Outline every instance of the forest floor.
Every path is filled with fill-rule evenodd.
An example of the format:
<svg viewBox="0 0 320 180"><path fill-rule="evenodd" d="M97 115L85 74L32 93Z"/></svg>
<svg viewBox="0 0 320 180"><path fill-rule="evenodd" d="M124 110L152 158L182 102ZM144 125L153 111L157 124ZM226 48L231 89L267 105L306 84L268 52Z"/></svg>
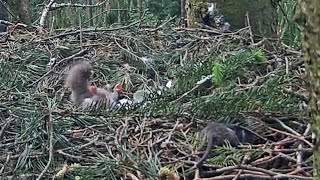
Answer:
<svg viewBox="0 0 320 180"><path fill-rule="evenodd" d="M37 30L16 29L12 32L0 35L0 173L1 179L32 179L41 176L47 179L55 178L74 179L170 179L168 173L174 174L171 179L194 179L198 177L212 177L210 179L293 179L312 179L312 149L310 125L307 123L306 106L308 99L305 82L305 72L301 52L287 47L276 40L254 38L250 36L250 29L245 28L233 33L221 33L214 30L175 28L141 28L136 22L127 26L107 29L91 29L60 31L53 35L39 35ZM74 106L69 99L70 91L64 84L66 75L71 66L77 61L87 61L92 65L94 74L92 83L103 87L109 84L122 83L126 100L132 100L136 92L142 90L149 93L143 102L111 109L83 110ZM199 140L199 132L210 122L217 122L240 125L260 135L250 144L244 144L237 148L232 147L227 143L223 146L214 148L214 155L207 160L200 171L191 168L204 153L203 141Z"/></svg>

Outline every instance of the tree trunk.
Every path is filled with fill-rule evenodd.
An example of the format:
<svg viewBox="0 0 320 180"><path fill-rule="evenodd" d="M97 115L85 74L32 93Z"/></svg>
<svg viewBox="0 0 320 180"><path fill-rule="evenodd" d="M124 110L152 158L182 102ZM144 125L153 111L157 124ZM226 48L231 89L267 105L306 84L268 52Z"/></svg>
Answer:
<svg viewBox="0 0 320 180"><path fill-rule="evenodd" d="M186 0L181 0L181 25L182 27L186 27Z"/></svg>
<svg viewBox="0 0 320 180"><path fill-rule="evenodd" d="M11 0L7 2L11 11L17 18L20 21L25 24L31 24L30 7L30 0Z"/></svg>
<svg viewBox="0 0 320 180"><path fill-rule="evenodd" d="M277 10L273 6L270 0L186 0L187 18L187 25L190 27L197 27L196 22L202 22L202 19L208 11L207 2L216 2L218 8L224 16L226 20L231 26L231 30L241 29L246 26L247 21L245 15L248 12L249 15L250 25L253 32L255 34L268 37L276 37L277 19Z"/></svg>
<svg viewBox="0 0 320 180"><path fill-rule="evenodd" d="M118 18L117 22L120 23L121 23L121 13L120 9L121 5L120 7L120 1L118 0L117 3L117 10L118 8L117 13L117 20Z"/></svg>
<svg viewBox="0 0 320 180"><path fill-rule="evenodd" d="M29 25L31 24L31 20L30 7L30 0L21 0L21 4L19 13L19 17L22 22Z"/></svg>
<svg viewBox="0 0 320 180"><path fill-rule="evenodd" d="M0 20L3 20L8 21L8 13L5 6L4 6L3 2L0 1ZM7 26L3 24L0 24L0 32L5 32L7 30Z"/></svg>
<svg viewBox="0 0 320 180"><path fill-rule="evenodd" d="M232 30L240 29L248 25L245 15L248 12L250 24L253 33L259 35L267 37L275 37L277 36L276 32L277 28L277 9L273 7L272 1L268 0L208 0L217 2L217 7L221 10L222 14L226 17L226 19L231 25Z"/></svg>
<svg viewBox="0 0 320 180"><path fill-rule="evenodd" d="M89 7L88 9L89 17L88 15L89 19L89 26L92 27L93 27L94 22L92 21L94 21L93 18L93 7ZM93 4L92 0L88 0L88 4L91 5Z"/></svg>
<svg viewBox="0 0 320 180"><path fill-rule="evenodd" d="M142 19L143 17L144 12L143 9L143 1L142 0L138 0L138 4L139 14L139 18Z"/></svg>
<svg viewBox="0 0 320 180"><path fill-rule="evenodd" d="M303 47L304 55L308 78L309 94L310 121L312 125L314 133L316 134L316 139L313 157L314 162L314 166L313 170L315 179L320 179L320 151L319 147L320 139L319 140L320 134L320 0L299 0L299 5L297 9L296 19L303 29L302 33L303 41Z"/></svg>
<svg viewBox="0 0 320 180"><path fill-rule="evenodd" d="M194 28L198 27L196 23L201 23L202 21L202 17L207 11L207 0L186 0L186 4L187 18L187 26L193 28Z"/></svg>
<svg viewBox="0 0 320 180"><path fill-rule="evenodd" d="M77 16L77 11L76 7L71 7L70 17L71 15L70 19L70 23L71 21L72 26L77 26L78 22L77 20L78 14ZM71 0L71 2L70 0L71 4L75 4L76 2L76 0Z"/></svg>

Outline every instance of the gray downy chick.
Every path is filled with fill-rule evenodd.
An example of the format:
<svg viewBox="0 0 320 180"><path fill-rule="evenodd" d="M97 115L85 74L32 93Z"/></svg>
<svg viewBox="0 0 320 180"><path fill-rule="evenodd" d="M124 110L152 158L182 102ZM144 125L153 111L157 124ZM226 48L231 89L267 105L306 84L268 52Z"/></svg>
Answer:
<svg viewBox="0 0 320 180"><path fill-rule="evenodd" d="M94 106L99 108L103 106L109 108L117 103L119 99L119 93L121 92L122 88L120 84L117 84L114 89L113 92L106 90L102 88L98 88L94 86L90 86L90 79L92 68L89 63L85 62L81 62L73 66L70 70L67 76L66 81L66 85L71 89L71 93L70 98L73 103L86 109L92 109Z"/></svg>
<svg viewBox="0 0 320 180"><path fill-rule="evenodd" d="M98 88L94 86L90 86L89 88L91 93L93 93L93 96L89 98L85 98L83 102L82 103L82 107L85 108L92 108L97 107L101 108L103 107L112 109L118 103L119 99L119 95L121 92L122 88L120 84L116 84L113 90L113 92L106 90L102 88Z"/></svg>
<svg viewBox="0 0 320 180"><path fill-rule="evenodd" d="M92 68L89 63L85 62L81 62L81 63L74 65L69 71L65 82L67 86L71 89L71 93L70 97L71 101L77 105L81 105L84 100L84 99L89 98L93 96L89 89L90 81L89 83Z"/></svg>

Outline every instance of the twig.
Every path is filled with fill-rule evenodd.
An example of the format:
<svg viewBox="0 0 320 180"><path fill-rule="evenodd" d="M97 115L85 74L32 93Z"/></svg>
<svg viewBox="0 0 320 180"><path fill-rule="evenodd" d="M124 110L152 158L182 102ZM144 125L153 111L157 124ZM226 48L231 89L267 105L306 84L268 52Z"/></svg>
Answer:
<svg viewBox="0 0 320 180"><path fill-rule="evenodd" d="M138 32L141 27L141 26L143 23L145 15L147 11L144 11L141 17L140 18L139 24L138 25L136 33L137 32Z"/></svg>
<svg viewBox="0 0 320 180"><path fill-rule="evenodd" d="M238 165L234 166L224 167L216 170L213 172L218 172L222 173L228 171L236 169L241 169L250 170L263 173L267 175L272 176L277 175L277 173L272 171L261 168L253 167L250 165L241 165L239 166Z"/></svg>
<svg viewBox="0 0 320 180"><path fill-rule="evenodd" d="M194 177L194 180L198 180L200 177L200 173L199 169L196 169Z"/></svg>
<svg viewBox="0 0 320 180"><path fill-rule="evenodd" d="M139 180L139 178L137 178L134 174L130 173L127 173L127 176L131 178L133 180Z"/></svg>
<svg viewBox="0 0 320 180"><path fill-rule="evenodd" d="M40 180L46 172L50 166L51 162L53 158L53 135L52 118L52 112L51 108L53 107L48 107L48 120L47 125L49 141L49 159L46 166L40 174L37 179L38 180Z"/></svg>
<svg viewBox="0 0 320 180"><path fill-rule="evenodd" d="M287 130L293 134L295 134L297 136L301 136L301 134L300 134L288 126L278 119L276 118L271 118L274 120L278 122L283 128Z"/></svg>
<svg viewBox="0 0 320 180"><path fill-rule="evenodd" d="M82 47L83 44L83 37L82 24L81 19L81 15L79 12L79 44L82 50L83 46Z"/></svg>
<svg viewBox="0 0 320 180"><path fill-rule="evenodd" d="M0 170L0 174L2 174L3 173L6 166L9 161L10 161L11 157L11 153L8 153L8 154L5 161L2 165L2 166Z"/></svg>
<svg viewBox="0 0 320 180"><path fill-rule="evenodd" d="M42 14L40 20L40 24L39 22L40 27L42 27L43 29L47 15L50 9L50 8L55 1L56 0L50 0L50 1L45 7L42 12Z"/></svg>
<svg viewBox="0 0 320 180"><path fill-rule="evenodd" d="M68 157L71 158L78 160L85 159L80 156L77 156L66 153L61 150L57 150L57 154L58 152L60 154Z"/></svg>
<svg viewBox="0 0 320 180"><path fill-rule="evenodd" d="M179 123L179 120L177 120L175 125L170 132L166 141L164 142L169 142L170 141L173 134Z"/></svg>
<svg viewBox="0 0 320 180"><path fill-rule="evenodd" d="M134 22L126 26L122 26L117 28L112 28L108 29L102 28L98 29L96 28L92 29L94 28L84 29L82 30L83 33L90 32L102 32L115 31L123 29L126 29L139 23L139 21L135 21L137 22ZM53 40L51 39L61 38L66 36L79 34L81 32L80 30L76 30L78 31L69 32L57 35L42 39L38 40L38 42L42 41Z"/></svg>
<svg viewBox="0 0 320 180"><path fill-rule="evenodd" d="M88 51L88 49L84 49L72 55L61 60L57 63L55 64L53 68L39 78L35 81L27 86L30 87L42 80L42 79L54 71L55 67L57 67L57 66L65 61L71 60L76 57L79 56L81 56L87 53Z"/></svg>
<svg viewBox="0 0 320 180"><path fill-rule="evenodd" d="M68 150L71 149L76 150L80 150L95 143L100 137L100 135L97 135L94 139L85 144L77 146L65 148L64 149L60 149L60 151ZM57 151L59 151L58 149Z"/></svg>
<svg viewBox="0 0 320 180"><path fill-rule="evenodd" d="M250 23L249 12L246 12L245 17L246 15L247 26L251 28L249 28L250 37L251 45L255 44L254 43L253 35L252 30Z"/></svg>
<svg viewBox="0 0 320 180"><path fill-rule="evenodd" d="M7 25L7 26L11 25L15 25L15 24L8 21L2 20L0 20L0 24ZM17 25L20 24L19 22ZM25 25L24 27L26 27ZM1 1L0 0L0 2L1 2Z"/></svg>
<svg viewBox="0 0 320 180"><path fill-rule="evenodd" d="M237 180L239 178L243 171L243 169L239 169L241 170L236 174L238 175L234 176L235 177L231 180Z"/></svg>
<svg viewBox="0 0 320 180"><path fill-rule="evenodd" d="M288 136L299 140L304 142L312 148L315 147L311 144L313 143L311 143L305 139L303 138L305 137L300 137L286 132L279 130L276 129L268 126L262 121L259 119L255 117L250 116L250 118L254 119L254 120L258 121L263 125L269 129L276 132L283 134Z"/></svg>
<svg viewBox="0 0 320 180"><path fill-rule="evenodd" d="M310 177L306 177L293 175L286 175L280 174L273 176L263 175L245 174L241 174L239 178L242 179L250 178L253 179L267 179L271 180L284 179L292 179L307 180L311 180L314 178ZM211 178L201 178L201 180L223 180L232 179L232 178L237 175L221 175L223 176L219 176Z"/></svg>
<svg viewBox="0 0 320 180"><path fill-rule="evenodd" d="M118 43L116 39L115 40L115 41L119 48L123 49L125 51L135 57L143 62L146 66L151 68L154 72L155 73L157 78L159 78L160 77L158 73L153 67L152 65L148 65L142 58L133 53L127 49L123 47Z"/></svg>
<svg viewBox="0 0 320 180"><path fill-rule="evenodd" d="M55 3L51 6L50 10L53 10L64 7L74 7L72 8L77 7L81 8L94 7L98 7L102 5L107 1L105 0L105 1L98 3L94 5L88 5L73 3L75 4L71 3L58 3L60 4Z"/></svg>
<svg viewBox="0 0 320 180"><path fill-rule="evenodd" d="M201 86L201 84L199 84L197 85L190 90L186 92L178 98L175 100L171 102L176 102L180 100L195 90Z"/></svg>
<svg viewBox="0 0 320 180"><path fill-rule="evenodd" d="M297 169L301 168L302 160L302 153L304 152L300 151L298 151L296 152L297 160ZM311 129L311 125L312 124L308 123L307 127L304 133L303 132L303 136L307 136L307 135ZM304 143L300 142L298 148L299 149L303 149L303 144Z"/></svg>
<svg viewBox="0 0 320 180"><path fill-rule="evenodd" d="M292 91L293 90L287 89L283 89L283 93L284 92L300 99L306 103L309 103L309 98L303 95Z"/></svg>
<svg viewBox="0 0 320 180"><path fill-rule="evenodd" d="M19 21L19 19L7 8L3 2L5 1L0 0L0 4L2 4L2 8L3 8L13 17L15 21ZM0 19L0 25L1 23L2 19L1 21ZM5 21L6 22L10 23L11 22ZM8 25L10 24L5 24Z"/></svg>
<svg viewBox="0 0 320 180"><path fill-rule="evenodd" d="M313 152L313 149L311 148L297 148L293 149L275 149L270 151L273 152L284 152L288 153L297 152L309 152L309 153Z"/></svg>
<svg viewBox="0 0 320 180"><path fill-rule="evenodd" d="M247 162L251 159L252 153L253 152L249 152L247 153L246 153L242 160L242 164L241 162L240 167L241 165L245 165L249 163ZM233 179L233 180L237 180L244 171L244 169L241 169L238 173Z"/></svg>
<svg viewBox="0 0 320 180"><path fill-rule="evenodd" d="M3 134L5 130L9 123L10 125L11 121L8 121L4 123L3 124L0 130L0 139L2 139Z"/></svg>
<svg viewBox="0 0 320 180"><path fill-rule="evenodd" d="M147 31L152 32L154 32L162 28L168 23L176 18L176 14L174 17L172 17L156 28L154 29L147 30Z"/></svg>
<svg viewBox="0 0 320 180"><path fill-rule="evenodd" d="M285 63L286 71L285 71L288 76L289 73L289 62L288 57L285 57Z"/></svg>
<svg viewBox="0 0 320 180"><path fill-rule="evenodd" d="M269 129L276 132L283 134L284 134L291 137L299 140L304 142L310 146L312 149L314 147L311 143L302 137L296 136L292 134L282 131L269 127L267 128Z"/></svg>

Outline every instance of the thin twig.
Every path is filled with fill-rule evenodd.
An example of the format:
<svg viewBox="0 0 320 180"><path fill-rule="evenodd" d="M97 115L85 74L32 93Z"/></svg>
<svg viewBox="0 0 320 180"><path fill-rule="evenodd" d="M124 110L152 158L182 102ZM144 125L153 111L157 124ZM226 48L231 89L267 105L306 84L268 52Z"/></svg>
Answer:
<svg viewBox="0 0 320 180"><path fill-rule="evenodd" d="M71 60L78 56L81 56L88 52L88 49L84 49L72 55L61 60L57 63L56 63L52 69L47 72L35 81L28 85L28 87L30 87L42 80L42 79L54 71L55 67L56 67L62 63L66 61Z"/></svg>
<svg viewBox="0 0 320 180"><path fill-rule="evenodd" d="M135 25L139 23L139 21L135 21L137 22L134 22L126 26L121 26L121 27L105 29L106 28L92 28L84 29L83 28L82 33L93 32L106 32L115 31L123 29L126 29ZM58 38L61 38L66 36L79 34L82 31L78 30L77 31L69 32L68 32L61 34L57 35L42 39L38 40L39 42L46 41Z"/></svg>
<svg viewBox="0 0 320 180"><path fill-rule="evenodd" d="M56 0L50 0L50 1L45 7L42 12L42 14L40 20L40 24L39 22L40 27L44 27L45 22L47 15L50 10L50 8L53 4L55 1Z"/></svg>
<svg viewBox="0 0 320 180"><path fill-rule="evenodd" d="M179 123L179 120L177 120L176 123L170 132L166 141L167 142L169 142L170 141L173 134Z"/></svg>
<svg viewBox="0 0 320 180"><path fill-rule="evenodd" d="M52 112L51 108L53 107L48 107L48 120L47 125L49 141L49 159L46 166L40 174L37 179L38 180L40 180L44 175L49 168L52 160L53 158L53 135L52 118Z"/></svg>
<svg viewBox="0 0 320 180"><path fill-rule="evenodd" d="M291 128L278 119L276 118L271 118L273 119L279 123L283 128L287 130L293 134L295 134L297 136L301 136L301 134L299 134L299 133L295 131Z"/></svg>
<svg viewBox="0 0 320 180"><path fill-rule="evenodd" d="M277 132L288 136L299 140L304 142L312 148L315 147L312 144L303 137L297 136L283 131L267 126L264 122L257 118L250 116L250 118L251 118L258 121L266 127L271 130Z"/></svg>
<svg viewBox="0 0 320 180"><path fill-rule="evenodd" d="M296 152L297 160L297 167L298 169L301 168L302 160L302 156L303 152L302 151L298 151ZM307 127L304 133L303 132L303 136L307 136L308 132L309 133L311 129L311 125L312 124L308 123ZM303 149L303 144L304 143L300 142L298 148L299 149Z"/></svg>
<svg viewBox="0 0 320 180"><path fill-rule="evenodd" d="M154 29L147 30L147 31L152 32L158 31L158 30L162 28L168 23L176 18L178 16L174 15L176 16L172 17L156 28Z"/></svg>
<svg viewBox="0 0 320 180"><path fill-rule="evenodd" d="M10 125L11 121L10 121L3 123L3 124L0 130L0 139L2 139L2 137L6 128L8 125L9 123Z"/></svg>
<svg viewBox="0 0 320 180"><path fill-rule="evenodd" d="M246 17L247 26L251 28L249 28L250 37L251 45L255 44L254 43L253 35L252 30L250 23L249 12L247 11L245 15Z"/></svg>
<svg viewBox="0 0 320 180"><path fill-rule="evenodd" d="M5 161L2 165L1 169L0 170L0 174L2 174L3 173L6 166L10 160L11 159L11 155L12 153L11 152L9 153L8 154Z"/></svg>

